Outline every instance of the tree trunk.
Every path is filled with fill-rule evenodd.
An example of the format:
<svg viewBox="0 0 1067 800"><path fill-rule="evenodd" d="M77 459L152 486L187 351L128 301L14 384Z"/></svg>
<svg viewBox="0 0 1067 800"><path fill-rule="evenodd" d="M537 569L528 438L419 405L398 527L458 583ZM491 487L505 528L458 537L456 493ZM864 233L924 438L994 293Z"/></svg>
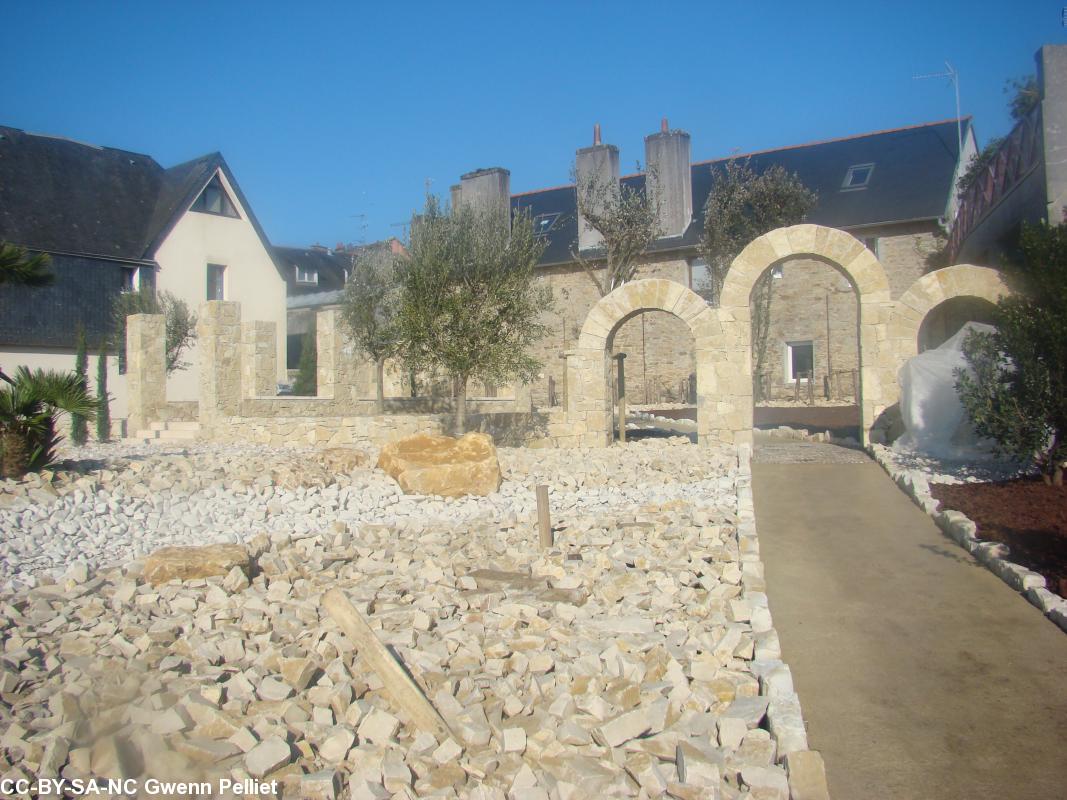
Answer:
<svg viewBox="0 0 1067 800"><path fill-rule="evenodd" d="M19 431L9 429L0 434L0 444L2 444L2 456L0 456L0 477L17 479L25 475L29 468L30 445L26 437Z"/></svg>
<svg viewBox="0 0 1067 800"><path fill-rule="evenodd" d="M466 423L467 384L468 380L467 376L456 376L455 381L456 407L454 427L454 434L457 438L465 433Z"/></svg>
<svg viewBox="0 0 1067 800"><path fill-rule="evenodd" d="M384 415L384 369L385 359L378 359L376 363L376 415Z"/></svg>

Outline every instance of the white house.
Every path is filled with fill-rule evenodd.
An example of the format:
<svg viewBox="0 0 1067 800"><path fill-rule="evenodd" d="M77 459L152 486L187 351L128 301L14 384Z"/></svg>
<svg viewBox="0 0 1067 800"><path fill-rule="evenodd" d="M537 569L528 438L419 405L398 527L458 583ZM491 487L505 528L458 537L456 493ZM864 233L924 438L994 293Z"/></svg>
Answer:
<svg viewBox="0 0 1067 800"><path fill-rule="evenodd" d="M77 327L83 327L93 353L109 332L111 307L118 293L150 285L173 294L195 311L208 298L240 301L244 318L273 321L278 325L278 380L285 378L286 283L269 242L222 154L215 153L166 169L148 156L0 126L0 240L50 254L55 281L50 287L38 288L0 286L0 364L9 372L19 365L63 369L73 368ZM168 381L168 401L197 400L198 375L196 346L185 358L191 367L172 374ZM119 375L116 358L110 372L113 418L126 416L125 380Z"/></svg>

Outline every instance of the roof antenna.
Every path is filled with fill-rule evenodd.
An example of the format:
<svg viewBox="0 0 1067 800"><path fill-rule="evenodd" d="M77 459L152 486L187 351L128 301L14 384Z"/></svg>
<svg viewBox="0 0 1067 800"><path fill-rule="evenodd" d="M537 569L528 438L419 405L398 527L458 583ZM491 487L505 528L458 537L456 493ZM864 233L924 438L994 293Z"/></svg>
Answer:
<svg viewBox="0 0 1067 800"><path fill-rule="evenodd" d="M914 75L913 80L936 78L947 77L951 82L955 91L956 114L958 143L958 157L962 159L962 125L960 107L959 82L959 72L947 61L945 61L946 71L938 73L934 73L918 75Z"/></svg>
<svg viewBox="0 0 1067 800"><path fill-rule="evenodd" d="M601 144L601 131L599 123L595 123L593 133L593 145L595 146Z"/></svg>

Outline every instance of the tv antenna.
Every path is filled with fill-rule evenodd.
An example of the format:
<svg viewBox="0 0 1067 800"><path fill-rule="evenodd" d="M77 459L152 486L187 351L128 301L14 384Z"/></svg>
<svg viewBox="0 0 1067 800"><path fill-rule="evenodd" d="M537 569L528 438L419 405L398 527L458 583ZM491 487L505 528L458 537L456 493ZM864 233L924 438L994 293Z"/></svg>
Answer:
<svg viewBox="0 0 1067 800"><path fill-rule="evenodd" d="M913 75L913 80L940 78L948 78L951 82L953 86L955 94L956 114L959 157L962 157L962 127L960 107L959 80L959 73L946 59L945 64L946 70L942 72L917 75Z"/></svg>

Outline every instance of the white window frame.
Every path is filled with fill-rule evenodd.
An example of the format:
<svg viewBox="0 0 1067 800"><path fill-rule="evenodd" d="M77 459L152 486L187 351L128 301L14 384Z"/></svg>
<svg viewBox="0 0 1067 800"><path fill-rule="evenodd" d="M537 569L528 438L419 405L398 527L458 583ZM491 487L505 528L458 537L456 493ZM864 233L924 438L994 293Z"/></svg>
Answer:
<svg viewBox="0 0 1067 800"><path fill-rule="evenodd" d="M794 372L793 355L795 346L810 346L812 355L812 366L811 371L813 380L814 376L814 340L794 340L785 342L786 348L786 356L784 360L785 370L785 378L787 383L795 383L797 379ZM807 383L809 378L800 378L801 382Z"/></svg>
<svg viewBox="0 0 1067 800"><path fill-rule="evenodd" d="M304 267L298 265L294 265L295 280L297 284L308 285L318 285L319 281L319 274L317 269Z"/></svg>
<svg viewBox="0 0 1067 800"><path fill-rule="evenodd" d="M139 291L141 287L140 267L124 267L124 280L122 293L134 293ZM130 281L125 280L128 276Z"/></svg>
<svg viewBox="0 0 1067 800"><path fill-rule="evenodd" d="M208 296L207 301L216 300L225 301L230 295L228 286L229 280L229 271L227 265L215 263L208 263L206 269L206 275L210 275L212 266L221 270L221 278L222 298Z"/></svg>

